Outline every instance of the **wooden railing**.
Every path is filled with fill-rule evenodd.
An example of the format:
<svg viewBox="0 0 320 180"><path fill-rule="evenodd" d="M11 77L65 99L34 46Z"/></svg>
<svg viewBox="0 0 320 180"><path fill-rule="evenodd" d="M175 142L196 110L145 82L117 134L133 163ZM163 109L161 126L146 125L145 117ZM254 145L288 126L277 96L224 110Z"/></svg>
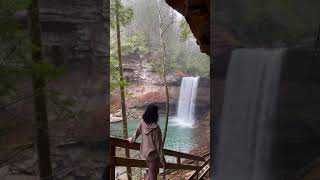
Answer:
<svg viewBox="0 0 320 180"><path fill-rule="evenodd" d="M209 158L201 157L188 154L180 152L164 149L164 155L167 156L171 156L176 158L176 163L166 163L166 169L183 170L191 170L195 171L189 179L194 179L194 178L198 179L202 176L208 171L206 170L202 170L208 164L209 160ZM144 168L148 167L145 160L120 157L116 157L116 147L126 148L134 150L140 150L140 144L138 143L130 143L126 140L117 138L110 137L111 147L111 157L110 176L110 180L114 180L115 178L115 167L118 166L135 167ZM180 159L187 159L192 161L193 163L183 164ZM160 165L160 168L162 168L162 165ZM202 173L200 175L201 169Z"/></svg>

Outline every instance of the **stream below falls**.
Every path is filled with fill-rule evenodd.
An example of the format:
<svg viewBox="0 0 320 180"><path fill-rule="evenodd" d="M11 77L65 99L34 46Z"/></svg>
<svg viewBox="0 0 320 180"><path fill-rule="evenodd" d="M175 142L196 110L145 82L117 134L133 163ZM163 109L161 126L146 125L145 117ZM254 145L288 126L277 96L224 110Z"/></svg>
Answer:
<svg viewBox="0 0 320 180"><path fill-rule="evenodd" d="M169 117L169 121L167 135L165 143L165 149L168 149L181 152L188 153L194 148L196 148L200 146L200 138L201 128L194 127L194 128L187 127L183 126L181 126L177 123L173 117ZM123 134L122 121L115 123L111 123L110 128L110 135L114 137L116 137L123 138ZM129 120L128 123L128 131L129 137L133 135L140 121L140 119L137 119L133 120ZM158 122L160 126L162 131L162 135L164 134L165 120L166 119L162 116L159 117L159 122ZM141 135L137 140L137 142L141 143Z"/></svg>

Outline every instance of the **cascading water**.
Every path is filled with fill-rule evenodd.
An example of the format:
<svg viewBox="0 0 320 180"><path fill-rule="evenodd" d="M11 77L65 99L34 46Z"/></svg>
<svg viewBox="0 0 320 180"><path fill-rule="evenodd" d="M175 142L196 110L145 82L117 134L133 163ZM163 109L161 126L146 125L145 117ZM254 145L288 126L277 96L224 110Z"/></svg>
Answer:
<svg viewBox="0 0 320 180"><path fill-rule="evenodd" d="M197 93L198 83L199 77L183 77L182 80L180 90L179 101L177 111L177 116L175 120L178 125L187 127L191 127L194 125L195 119L194 115L195 111Z"/></svg>
<svg viewBox="0 0 320 180"><path fill-rule="evenodd" d="M229 66L227 78L226 82L223 108L221 117L217 121L217 127L218 131L216 136L215 155L215 161L213 173L213 179L218 180L269 180L273 179L271 171L272 134L272 129L276 113L277 97L280 78L281 67L284 51L280 50L251 49L234 50Z"/></svg>

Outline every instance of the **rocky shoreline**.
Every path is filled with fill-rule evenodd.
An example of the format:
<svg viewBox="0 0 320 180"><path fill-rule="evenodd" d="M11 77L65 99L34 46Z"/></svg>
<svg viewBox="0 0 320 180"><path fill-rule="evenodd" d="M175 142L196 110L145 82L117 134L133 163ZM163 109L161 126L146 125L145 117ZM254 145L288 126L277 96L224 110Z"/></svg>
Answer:
<svg viewBox="0 0 320 180"><path fill-rule="evenodd" d="M143 110L138 110L134 108L130 109L127 109L127 120L131 120L140 118L142 116ZM119 110L114 113L110 113L110 123L116 123L122 121L122 114L121 109Z"/></svg>

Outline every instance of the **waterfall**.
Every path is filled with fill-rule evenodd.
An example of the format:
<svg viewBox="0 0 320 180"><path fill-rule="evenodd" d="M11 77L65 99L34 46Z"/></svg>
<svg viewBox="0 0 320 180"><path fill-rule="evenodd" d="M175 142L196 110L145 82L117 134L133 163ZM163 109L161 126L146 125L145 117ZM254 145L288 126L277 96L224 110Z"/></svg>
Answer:
<svg viewBox="0 0 320 180"><path fill-rule="evenodd" d="M199 77L183 77L182 80L180 90L179 101L177 111L177 116L175 120L178 125L187 127L191 127L194 125L195 119L194 115L195 111L197 92L198 84Z"/></svg>
<svg viewBox="0 0 320 180"><path fill-rule="evenodd" d="M254 49L235 50L232 54L231 61L228 68L228 72L225 87L224 102L221 117L216 121L218 131L216 136L214 174L213 180L271 180L272 164L271 160L272 144L272 129L276 114L277 97L278 93L280 78L281 67L284 51L280 50Z"/></svg>

